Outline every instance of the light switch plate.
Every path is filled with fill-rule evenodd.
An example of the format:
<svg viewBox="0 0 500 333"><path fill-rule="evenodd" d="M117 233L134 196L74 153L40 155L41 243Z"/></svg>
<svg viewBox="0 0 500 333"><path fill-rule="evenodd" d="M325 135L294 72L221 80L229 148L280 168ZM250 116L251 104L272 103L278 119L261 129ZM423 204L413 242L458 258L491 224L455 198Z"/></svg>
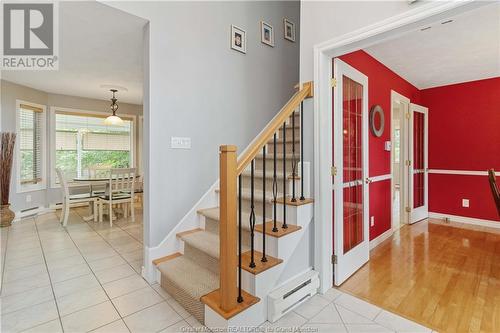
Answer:
<svg viewBox="0 0 500 333"><path fill-rule="evenodd" d="M174 149L191 149L191 138L189 137L171 137L171 148Z"/></svg>
<svg viewBox="0 0 500 333"><path fill-rule="evenodd" d="M462 207L468 208L469 206L469 199L462 199Z"/></svg>
<svg viewBox="0 0 500 333"><path fill-rule="evenodd" d="M370 219L370 226L373 227L374 225L374 216L371 216Z"/></svg>

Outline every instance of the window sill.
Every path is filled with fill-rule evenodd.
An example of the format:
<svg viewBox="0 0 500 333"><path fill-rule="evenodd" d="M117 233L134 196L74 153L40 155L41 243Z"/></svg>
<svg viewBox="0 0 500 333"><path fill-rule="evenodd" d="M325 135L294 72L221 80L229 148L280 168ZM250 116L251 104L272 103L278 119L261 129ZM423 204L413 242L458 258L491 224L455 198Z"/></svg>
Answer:
<svg viewBox="0 0 500 333"><path fill-rule="evenodd" d="M31 185L24 185L18 184L17 189L17 194L27 193L32 192L46 190L46 184L44 183L39 183L41 184Z"/></svg>

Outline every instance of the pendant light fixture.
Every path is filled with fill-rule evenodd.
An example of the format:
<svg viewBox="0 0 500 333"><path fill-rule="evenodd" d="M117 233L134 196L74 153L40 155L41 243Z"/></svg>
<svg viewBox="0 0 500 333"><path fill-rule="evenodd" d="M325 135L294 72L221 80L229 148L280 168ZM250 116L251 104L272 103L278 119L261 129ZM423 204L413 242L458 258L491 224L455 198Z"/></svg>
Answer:
<svg viewBox="0 0 500 333"><path fill-rule="evenodd" d="M115 89L110 89L111 93L112 91L111 106L110 106L112 113L112 115L107 117L104 121L105 126L106 125L119 125L123 124L123 120L115 114L118 109L117 99L114 94L118 91Z"/></svg>

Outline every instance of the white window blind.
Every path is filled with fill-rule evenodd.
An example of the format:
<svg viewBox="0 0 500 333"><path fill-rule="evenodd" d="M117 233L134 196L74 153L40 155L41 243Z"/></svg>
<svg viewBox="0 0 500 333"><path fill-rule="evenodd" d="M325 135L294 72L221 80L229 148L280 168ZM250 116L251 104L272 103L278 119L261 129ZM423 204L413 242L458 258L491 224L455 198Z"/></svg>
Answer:
<svg viewBox="0 0 500 333"><path fill-rule="evenodd" d="M130 133L125 132L123 133L83 133L83 150L96 150L119 151L130 151Z"/></svg>
<svg viewBox="0 0 500 333"><path fill-rule="evenodd" d="M42 146L43 114L43 109L29 105L21 104L19 110L19 132L20 162L20 176L21 184L39 184L42 180Z"/></svg>
<svg viewBox="0 0 500 333"><path fill-rule="evenodd" d="M121 125L105 125L104 122L105 117L84 112L78 113L56 110L55 115L55 142L56 158L55 165L63 171L68 180L77 177L90 175L97 168L119 168L131 166L133 133L132 128L132 119L122 118L125 122Z"/></svg>

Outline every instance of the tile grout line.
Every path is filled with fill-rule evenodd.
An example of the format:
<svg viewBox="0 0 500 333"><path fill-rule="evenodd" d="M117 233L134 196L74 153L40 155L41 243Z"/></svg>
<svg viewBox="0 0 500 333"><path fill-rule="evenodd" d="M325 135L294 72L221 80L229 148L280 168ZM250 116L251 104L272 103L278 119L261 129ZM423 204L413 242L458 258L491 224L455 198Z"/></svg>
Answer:
<svg viewBox="0 0 500 333"><path fill-rule="evenodd" d="M108 299L108 300L111 304L120 318L124 323L127 329L131 332L130 328L128 327L120 313L112 301L111 298L104 288L103 285L96 275L95 273L90 266L89 263L81 251L80 247L77 244L66 227L63 227L65 232L66 232L82 257L92 273L98 283ZM81 220L88 225L88 223L83 220L81 216L77 211L76 213ZM112 247L114 251L118 253L111 245L112 244L107 244ZM94 233L99 234L92 228L91 228ZM106 325L110 323L105 324L101 326L101 327ZM102 302L101 304L105 303L106 302ZM99 236L102 238L101 234ZM61 324L62 326L62 321Z"/></svg>
<svg viewBox="0 0 500 333"><path fill-rule="evenodd" d="M182 321L184 319L155 289L150 286L152 285L142 277L130 264L122 255L122 254L115 249L113 245L108 242L102 235L97 232L89 222L84 221L82 217L78 211L74 211L80 218L80 219L90 227L94 233L98 235L133 269L134 273L144 280L147 284L162 300L162 301L149 306L127 315L126 317L130 316L141 311L159 304L164 302L171 307L174 312L178 314ZM94 270L89 266L89 267L95 277L111 303L115 309L129 331L130 331L129 327L123 319L124 318L113 303L111 298L104 288L102 284L95 274ZM67 230L68 234L79 251L81 253L80 249L71 236ZM114 298L113 299L133 293L140 289L138 289ZM88 260L82 255L88 266ZM118 279L112 281L106 282L108 283L120 280L122 279ZM124 231L120 226L116 224L120 230ZM130 237L135 238L133 237L125 231ZM134 275L131 275L123 278L127 278ZM145 289L147 287L141 288L141 289ZM145 245L141 244L143 247ZM164 327L163 329L168 327Z"/></svg>
<svg viewBox="0 0 500 333"><path fill-rule="evenodd" d="M74 212L81 218L84 223L87 223L91 229L103 239L109 246L115 250L122 259L133 269L135 273L141 277L147 283L149 287L151 287L151 284L142 277L142 275L135 271L135 270L130 264L114 247L111 243L109 243L107 239L106 239L94 229L92 225L90 225L90 223L83 220L83 219L78 211ZM182 315L166 300L164 299L162 295L161 295L153 288L150 289L153 289L156 294L163 299L163 301L167 303L172 309L175 313L179 315L180 318L184 319ZM114 224L117 225L120 230L124 231L118 224ZM150 306L138 311L137 312L141 311L150 307L154 305L152 305ZM143 247L144 250L144 246L141 242L141 244ZM116 281L121 280L119 279L115 280L114 281ZM119 312L119 314L121 318L121 314ZM134 292L133 290L131 293ZM109 281L112 282L114 282L113 281ZM128 234L126 231L125 232ZM132 235L131 237L133 238ZM91 269L93 272L92 268ZM111 297L110 300L111 302ZM99 223L101 223L100 221ZM132 276L131 274L130 276ZM129 294L128 292L127 294ZM158 302L157 304L159 304ZM131 315L130 313L129 315ZM97 279L97 276L96 277ZM100 281L99 282L100 284ZM161 288L161 285L160 286ZM108 296L109 298L109 295Z"/></svg>
<svg viewBox="0 0 500 333"><path fill-rule="evenodd" d="M86 222L78 212L79 211L75 211L75 213L79 216L81 220L89 226L95 234L96 234L106 243L132 268L132 270L140 276L143 277L138 273L137 273L132 265L130 265L129 261L119 252L118 252L112 244L108 242L108 240L103 237L100 233L95 230L93 226L88 223L90 222ZM141 242L141 245L143 248L144 251L144 246ZM120 230L124 231L119 226L118 226ZM100 223L102 222L97 222Z"/></svg>
<svg viewBox="0 0 500 333"><path fill-rule="evenodd" d="M135 271L135 269L130 265L129 261L124 258L121 253L116 250L113 245L98 232L96 230L89 222L92 222L90 221L85 221L77 210L74 212L81 218L83 222L88 224L90 228L104 240L108 245L112 247L125 262L133 269L136 274L143 278L142 275ZM165 302L169 305L172 309L181 319L181 320L185 320L181 314L165 299L164 299L162 295L160 295L158 291L151 287L151 285L148 281L145 280L149 287L154 290L154 291L159 297L163 299L163 302ZM134 239L137 240L136 238L131 235L118 224L113 224L119 227L118 228ZM142 309L138 311L128 315L127 317L133 314L153 306L162 303L162 302L160 302ZM141 241L141 244L144 251L144 245ZM131 291L133 292L127 293L128 294L129 294L136 291ZM160 330L167 328L169 327L165 327ZM117 280L113 280L116 281L121 280L119 279ZM120 296L120 297L125 295L127 294L125 294ZM121 314L119 313L119 314L121 318ZM104 223L102 222L97 222L100 223ZM205 325L202 326L206 327ZM109 281L112 282L114 281ZM161 283L160 286L161 288Z"/></svg>
<svg viewBox="0 0 500 333"><path fill-rule="evenodd" d="M5 245L5 252L3 255L2 270L2 274L0 284L0 295L2 295L4 283L4 278L6 266L6 261L8 249L8 245L10 230L10 225L7 229Z"/></svg>
<svg viewBox="0 0 500 333"><path fill-rule="evenodd" d="M160 330L164 329L183 321L187 323L187 326L191 326L186 320L173 306L169 304L168 300L165 298L146 281L147 286L124 294L116 297L112 299L103 287L103 285L95 274L94 270L90 267L89 263L81 251L80 247L77 244L68 230L69 229L64 228L56 230L60 232L64 230L87 266L89 267L92 274L96 279L99 285L106 295L108 300L78 310L64 315L65 316L75 313L106 302L110 301L117 312L119 319L101 326L93 329L96 330L119 320L123 321L125 326L130 330L123 319L124 318L116 308L112 300L138 291L142 289L151 288L154 292L161 300L161 301L131 313L126 316L127 317L151 307L165 302L177 315L178 313L180 320L167 327L161 328ZM62 323L62 318L57 301L57 298L54 291L52 280L48 269L48 265L45 256L45 251L42 244L36 218L32 220L35 227L37 239L44 257L44 265L49 277L49 281L51 288L54 302L55 302L58 312L59 321L62 329L64 330ZM121 257L130 265L128 261L124 258L121 255L112 245L93 228L90 226L93 233L97 234ZM83 275L79 276L73 277L58 282L62 282L77 279ZM28 329L46 324L51 321L38 324ZM134 270L135 274L142 278L140 274ZM133 274L122 279L134 276ZM133 237L129 233L129 237ZM77 257L76 253L73 257ZM81 216L77 213L80 218ZM117 279L116 281L121 279Z"/></svg>
<svg viewBox="0 0 500 333"><path fill-rule="evenodd" d="M64 328L62 324L62 321L58 304L56 298L54 288L52 282L51 275L49 271L42 242L41 241L39 232L37 224L37 218L34 218L33 221L38 239L42 253L43 258L47 272L52 293L53 297L54 304L55 304L58 316L59 322L60 325L63 332L64 332Z"/></svg>
<svg viewBox="0 0 500 333"><path fill-rule="evenodd" d="M346 331L346 332L350 332L349 331L347 327L347 322L346 324L343 318L338 309L338 306L341 306L339 305L334 302L336 300L332 301L332 303L336 310L339 316ZM339 295L337 298L340 297Z"/></svg>

